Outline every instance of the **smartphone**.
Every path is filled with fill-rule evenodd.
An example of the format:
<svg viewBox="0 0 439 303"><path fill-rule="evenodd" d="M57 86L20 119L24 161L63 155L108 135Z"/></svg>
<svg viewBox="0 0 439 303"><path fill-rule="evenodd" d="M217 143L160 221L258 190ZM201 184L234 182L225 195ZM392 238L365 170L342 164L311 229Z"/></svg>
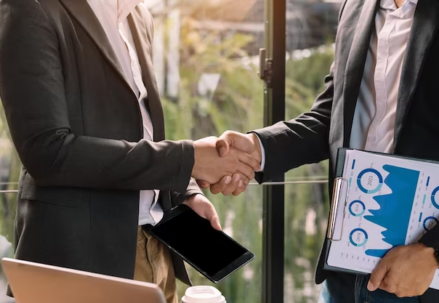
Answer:
<svg viewBox="0 0 439 303"><path fill-rule="evenodd" d="M145 230L181 257L190 265L212 282L217 283L249 262L254 258L254 254L242 246L222 231L215 230L211 225L209 221L201 217L186 205L181 205L167 212L161 222L155 226L149 225L145 226Z"/></svg>

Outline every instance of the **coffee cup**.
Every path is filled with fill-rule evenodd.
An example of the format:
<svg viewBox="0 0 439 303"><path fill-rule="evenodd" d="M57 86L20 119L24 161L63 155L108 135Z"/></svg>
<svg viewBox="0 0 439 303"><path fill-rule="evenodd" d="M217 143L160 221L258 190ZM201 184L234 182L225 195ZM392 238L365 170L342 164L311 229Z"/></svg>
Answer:
<svg viewBox="0 0 439 303"><path fill-rule="evenodd" d="M181 303L226 303L224 296L222 296L221 292L215 288L211 286L195 286L187 289Z"/></svg>

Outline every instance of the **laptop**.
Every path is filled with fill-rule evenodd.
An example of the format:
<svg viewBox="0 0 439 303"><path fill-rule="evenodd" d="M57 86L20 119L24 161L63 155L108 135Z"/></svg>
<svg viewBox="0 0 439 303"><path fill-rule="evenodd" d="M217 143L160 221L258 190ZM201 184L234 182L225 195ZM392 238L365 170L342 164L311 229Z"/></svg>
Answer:
<svg viewBox="0 0 439 303"><path fill-rule="evenodd" d="M2 258L2 266L17 302L24 303L125 303L166 303L163 292L157 285L153 284L118 278L63 268L7 258Z"/></svg>

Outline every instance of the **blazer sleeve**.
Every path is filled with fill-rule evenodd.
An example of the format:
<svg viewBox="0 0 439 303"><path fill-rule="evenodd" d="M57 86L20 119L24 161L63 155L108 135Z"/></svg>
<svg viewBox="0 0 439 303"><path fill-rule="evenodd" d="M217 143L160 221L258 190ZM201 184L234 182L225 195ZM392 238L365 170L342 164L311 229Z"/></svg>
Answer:
<svg viewBox="0 0 439 303"><path fill-rule="evenodd" d="M186 192L182 193L175 192L171 192L171 202L173 207L175 207L181 204L185 201L190 197L197 194L204 195L203 193L196 182L195 179L191 178L191 181L190 181L187 189Z"/></svg>
<svg viewBox="0 0 439 303"><path fill-rule="evenodd" d="M84 136L73 133L70 127L63 83L63 73L56 34L38 1L6 0L0 2L0 93L13 141L24 166L39 186L59 186L137 190L159 189L185 192L190 181L194 160L194 149L191 141L181 141L177 142L167 141L156 143L144 140L137 143Z"/></svg>
<svg viewBox="0 0 439 303"><path fill-rule="evenodd" d="M430 247L437 249L439 249L439 224L436 225L436 226L429 231L421 238L419 242L424 244L425 246Z"/></svg>
<svg viewBox="0 0 439 303"><path fill-rule="evenodd" d="M329 158L329 133L332 107L334 90L333 75L333 68L334 64L332 64L329 75L325 79L325 89L323 93L317 97L310 111L301 115L293 120L278 123L262 129L253 131L260 138L265 151L265 164L264 171L256 174L256 180L260 183L268 181L272 178L304 164L316 163Z"/></svg>
<svg viewBox="0 0 439 303"><path fill-rule="evenodd" d="M334 92L334 63L333 63L328 74L325 79L325 91L317 97L311 110L288 122L280 122L272 126L260 130L252 131L260 138L265 150L265 163L264 172L256 173L256 180L260 183L268 181L272 178L299 166L306 164L316 163L329 158L329 137L330 125ZM346 3L350 0L344 0L339 11L338 19L340 22Z"/></svg>

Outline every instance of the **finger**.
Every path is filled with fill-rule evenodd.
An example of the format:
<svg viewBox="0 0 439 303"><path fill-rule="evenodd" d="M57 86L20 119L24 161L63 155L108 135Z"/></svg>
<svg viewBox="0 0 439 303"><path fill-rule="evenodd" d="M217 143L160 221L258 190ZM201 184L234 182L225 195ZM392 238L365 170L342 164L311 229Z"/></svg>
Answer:
<svg viewBox="0 0 439 303"><path fill-rule="evenodd" d="M237 196L246 190L247 186L248 186L249 180L242 175L241 176L241 182L238 187L233 193L234 196Z"/></svg>
<svg viewBox="0 0 439 303"><path fill-rule="evenodd" d="M261 166L259 162L252 156L246 153L242 152L238 152L238 158L242 163L246 164L252 168L254 172L255 171L260 171Z"/></svg>
<svg viewBox="0 0 439 303"><path fill-rule="evenodd" d="M255 176L255 173L254 169L246 164L242 163L243 162L238 162L238 164L237 171L245 176L247 179L252 180L253 180Z"/></svg>
<svg viewBox="0 0 439 303"><path fill-rule="evenodd" d="M244 185L243 185L239 187L232 193L234 196L238 196L246 190L248 188Z"/></svg>
<svg viewBox="0 0 439 303"><path fill-rule="evenodd" d="M210 217L210 222L213 228L219 231L223 230L222 229L218 215L212 215L214 216Z"/></svg>
<svg viewBox="0 0 439 303"><path fill-rule="evenodd" d="M388 271L388 267L387 267L385 262L380 262L377 267L376 267L372 273L368 284L367 287L369 291L374 291L379 288L381 283L385 277Z"/></svg>
<svg viewBox="0 0 439 303"><path fill-rule="evenodd" d="M232 181L232 177L228 176L223 176L225 177L221 178L219 182L210 186L210 190L212 194L216 194L221 193L229 186Z"/></svg>
<svg viewBox="0 0 439 303"><path fill-rule="evenodd" d="M220 157L224 157L229 153L230 147L230 143L225 139L219 138L216 143L216 148Z"/></svg>
<svg viewBox="0 0 439 303"><path fill-rule="evenodd" d="M223 195L227 196L231 194L239 187L239 183L241 182L241 178L239 174L234 174L232 177L232 181L222 192Z"/></svg>
<svg viewBox="0 0 439 303"><path fill-rule="evenodd" d="M218 215L215 208L211 203L210 206L211 207L207 207L205 213L206 218L209 220L213 228L217 230L221 231L222 229L219 219Z"/></svg>
<svg viewBox="0 0 439 303"><path fill-rule="evenodd" d="M239 182L237 182L237 185L235 189L232 194L235 196L236 196L243 192L246 188L249 182L249 180L247 177L240 173L236 173L233 175L234 179L237 175L239 178Z"/></svg>
<svg viewBox="0 0 439 303"><path fill-rule="evenodd" d="M244 134L236 132L231 131L227 131L220 136L219 140L222 140L228 143L228 145L247 153L250 154L254 152L255 148L253 140L248 136Z"/></svg>
<svg viewBox="0 0 439 303"><path fill-rule="evenodd" d="M200 180L196 180L197 183L199 187L205 189L210 187L210 183L206 181Z"/></svg>
<svg viewBox="0 0 439 303"><path fill-rule="evenodd" d="M395 280L391 277L390 276L388 272L382 281L379 287L379 288L389 293L397 294L396 293L398 289L398 288L396 285Z"/></svg>

